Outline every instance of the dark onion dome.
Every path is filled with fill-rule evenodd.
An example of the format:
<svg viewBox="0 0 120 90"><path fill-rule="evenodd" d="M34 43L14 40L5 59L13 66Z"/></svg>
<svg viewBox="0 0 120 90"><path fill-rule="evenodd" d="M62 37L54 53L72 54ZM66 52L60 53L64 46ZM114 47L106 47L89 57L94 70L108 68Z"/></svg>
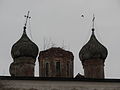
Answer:
<svg viewBox="0 0 120 90"><path fill-rule="evenodd" d="M18 57L31 57L35 59L36 59L36 58L38 54L38 46L33 42L29 39L26 33L26 30L24 29L22 36L12 47L11 54L13 59L14 59Z"/></svg>
<svg viewBox="0 0 120 90"><path fill-rule="evenodd" d="M39 58L53 57L62 58L70 58L70 60L73 60L74 57L72 52L68 51L65 50L59 47L52 47L48 49L43 51L40 51Z"/></svg>
<svg viewBox="0 0 120 90"><path fill-rule="evenodd" d="M92 34L89 41L83 46L79 53L79 56L81 61L93 59L100 59L105 60L107 56L108 52L106 48L106 47L103 46L96 38L94 34L94 27L92 30Z"/></svg>

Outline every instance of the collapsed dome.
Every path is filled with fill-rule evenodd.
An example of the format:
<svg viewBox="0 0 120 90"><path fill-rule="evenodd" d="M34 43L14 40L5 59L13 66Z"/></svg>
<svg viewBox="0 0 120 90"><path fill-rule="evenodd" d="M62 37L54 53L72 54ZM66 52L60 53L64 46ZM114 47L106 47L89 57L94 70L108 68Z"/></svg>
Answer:
<svg viewBox="0 0 120 90"><path fill-rule="evenodd" d="M83 46L79 53L79 56L81 61L93 59L100 59L105 60L108 54L107 48L102 45L96 38L94 34L94 30L92 30L92 34L89 41Z"/></svg>
<svg viewBox="0 0 120 90"><path fill-rule="evenodd" d="M25 28L22 36L12 47L11 52L11 54L13 59L20 57L31 57L35 59L36 59L36 58L38 54L38 46L33 42L29 39L26 33L26 32Z"/></svg>
<svg viewBox="0 0 120 90"><path fill-rule="evenodd" d="M70 58L70 60L73 60L74 58L73 53L69 51L67 51L59 47L54 47L50 48L46 50L40 52L39 57L40 58L52 57L63 58Z"/></svg>

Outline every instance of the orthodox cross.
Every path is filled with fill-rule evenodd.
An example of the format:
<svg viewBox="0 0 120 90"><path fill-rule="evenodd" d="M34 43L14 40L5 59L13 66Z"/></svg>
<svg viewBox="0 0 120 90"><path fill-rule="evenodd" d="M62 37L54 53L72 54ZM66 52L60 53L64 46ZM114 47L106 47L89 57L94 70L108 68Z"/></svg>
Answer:
<svg viewBox="0 0 120 90"><path fill-rule="evenodd" d="M25 25L24 27L26 30L26 27L28 19L32 18L29 16L30 11L28 11L27 15L24 15L24 17L26 17Z"/></svg>

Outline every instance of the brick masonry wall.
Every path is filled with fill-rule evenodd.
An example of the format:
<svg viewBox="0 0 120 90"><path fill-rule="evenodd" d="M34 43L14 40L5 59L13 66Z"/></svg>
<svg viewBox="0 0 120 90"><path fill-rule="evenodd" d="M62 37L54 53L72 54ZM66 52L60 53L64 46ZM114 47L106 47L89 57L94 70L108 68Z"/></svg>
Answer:
<svg viewBox="0 0 120 90"><path fill-rule="evenodd" d="M115 82L90 82L74 81L42 81L36 80L38 81L32 80L0 80L0 90L120 90L120 83L118 82L119 83Z"/></svg>
<svg viewBox="0 0 120 90"><path fill-rule="evenodd" d="M104 78L104 61L100 59L93 59L89 60L85 60L83 64L84 72L86 78Z"/></svg>

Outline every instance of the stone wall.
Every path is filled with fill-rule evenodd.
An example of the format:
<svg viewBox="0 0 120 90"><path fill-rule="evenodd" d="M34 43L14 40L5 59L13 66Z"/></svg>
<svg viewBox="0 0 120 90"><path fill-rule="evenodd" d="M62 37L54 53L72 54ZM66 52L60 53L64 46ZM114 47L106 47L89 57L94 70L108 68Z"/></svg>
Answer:
<svg viewBox="0 0 120 90"><path fill-rule="evenodd" d="M85 78L98 78L96 79L100 78L104 78L104 60L100 59L92 59L90 60L86 60L81 64L83 64L84 72L85 76L84 74Z"/></svg>
<svg viewBox="0 0 120 90"><path fill-rule="evenodd" d="M49 81L45 80L46 81L42 80L0 80L0 90L120 90L120 82L99 82L83 81L51 81L47 80Z"/></svg>

